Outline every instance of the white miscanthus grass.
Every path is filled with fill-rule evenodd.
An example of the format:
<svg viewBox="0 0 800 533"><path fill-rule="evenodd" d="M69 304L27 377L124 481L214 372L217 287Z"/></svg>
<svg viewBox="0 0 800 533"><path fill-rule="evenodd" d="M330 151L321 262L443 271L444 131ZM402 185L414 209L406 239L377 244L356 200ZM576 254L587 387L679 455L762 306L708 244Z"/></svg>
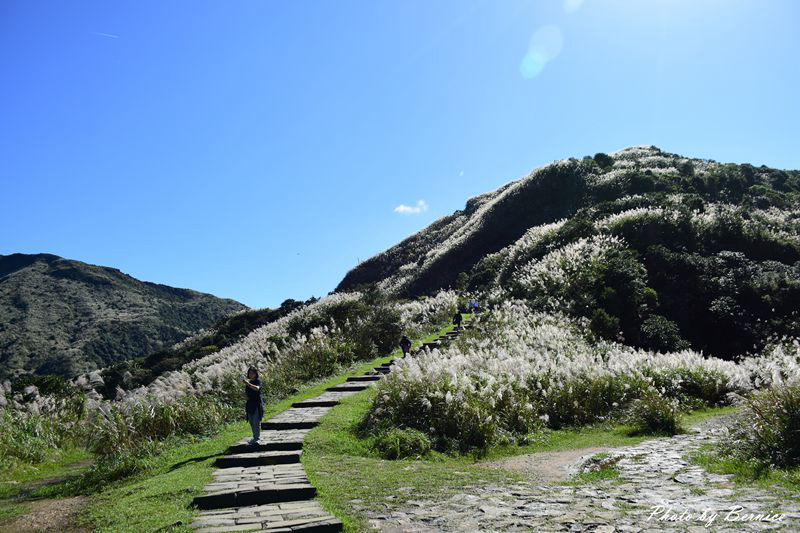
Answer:
<svg viewBox="0 0 800 533"><path fill-rule="evenodd" d="M663 218L667 215L677 215L677 211L668 211L662 208L645 207L641 207L623 211L606 217L595 222L595 228L602 231L612 230L621 225L633 221L652 219L658 220Z"/></svg>
<svg viewBox="0 0 800 533"><path fill-rule="evenodd" d="M591 273L591 266L601 260L611 251L625 248L625 242L620 237L605 235L598 235L587 238L583 238L552 251L540 259L533 260L517 269L511 278L520 286L533 292L552 294L558 294L564 292L564 288L574 280L576 276ZM552 310L561 309L563 303L553 299L550 303Z"/></svg>
<svg viewBox="0 0 800 533"><path fill-rule="evenodd" d="M401 303L398 307L401 318L401 326L404 331L412 330L418 327L434 324L452 316L456 311L458 303L458 295L455 291L449 290L444 290L431 297L424 297L419 299Z"/></svg>
<svg viewBox="0 0 800 533"><path fill-rule="evenodd" d="M654 387L666 396L683 399L685 394L701 394L704 401L721 401L729 394L744 394L756 387L797 381L800 377L797 344L775 349L764 356L747 360L741 364L708 357L690 350L666 354L648 352L609 342L590 344L580 333L580 325L562 316L534 313L522 302L507 301L480 318L477 327L478 333L444 349L425 352L398 362L398 369L379 384L372 415L388 417L396 422L411 425L430 416L428 432L436 434L447 422L433 418L474 419L476 410L512 425L527 415L546 422L559 418L561 423L602 419L615 409L640 396L643 391Z"/></svg>

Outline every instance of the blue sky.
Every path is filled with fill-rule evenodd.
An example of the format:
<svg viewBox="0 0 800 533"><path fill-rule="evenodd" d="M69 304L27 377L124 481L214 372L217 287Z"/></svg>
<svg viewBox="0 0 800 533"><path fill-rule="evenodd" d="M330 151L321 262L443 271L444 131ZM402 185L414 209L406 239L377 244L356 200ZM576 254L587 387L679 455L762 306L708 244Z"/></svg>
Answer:
<svg viewBox="0 0 800 533"><path fill-rule="evenodd" d="M0 0L0 253L47 252L120 269L140 279L211 292L258 308L327 293L357 263L464 205L466 198L495 188L553 160L648 143L689 156L800 169L800 61L800 2L771 0L338 1L73 1Z"/></svg>

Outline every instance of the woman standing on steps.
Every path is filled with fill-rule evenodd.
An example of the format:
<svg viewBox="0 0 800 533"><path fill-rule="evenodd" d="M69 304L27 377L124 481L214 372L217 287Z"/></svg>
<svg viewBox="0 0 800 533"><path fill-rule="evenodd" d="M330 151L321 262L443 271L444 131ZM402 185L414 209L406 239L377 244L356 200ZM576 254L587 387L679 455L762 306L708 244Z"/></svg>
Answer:
<svg viewBox="0 0 800 533"><path fill-rule="evenodd" d="M246 405L246 413L247 419L251 426L253 437L248 443L252 445L257 444L260 436L260 426L263 415L263 401L260 388L261 386L257 369L251 366L247 372L247 376L244 380L247 400Z"/></svg>
<svg viewBox="0 0 800 533"><path fill-rule="evenodd" d="M409 355L411 349L412 343L410 339L405 335L403 335L400 341L400 346L403 352L404 357L408 355Z"/></svg>

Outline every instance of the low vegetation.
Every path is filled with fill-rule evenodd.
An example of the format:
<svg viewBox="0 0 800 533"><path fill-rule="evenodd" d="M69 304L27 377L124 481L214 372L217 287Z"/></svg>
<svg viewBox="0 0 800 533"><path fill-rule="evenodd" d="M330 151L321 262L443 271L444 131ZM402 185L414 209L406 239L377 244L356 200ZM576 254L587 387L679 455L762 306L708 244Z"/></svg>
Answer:
<svg viewBox="0 0 800 533"><path fill-rule="evenodd" d="M732 474L735 480L741 483L784 488L800 492L800 382L793 382L776 384L743 400L740 412L732 419L728 435L717 447L706 449L694 459L715 472Z"/></svg>
<svg viewBox="0 0 800 533"><path fill-rule="evenodd" d="M378 385L378 394L363 423L375 436L395 427L413 429L427 434L436 451L481 452L508 441L524 443L543 428L557 429L628 417L637 430L646 433L673 434L679 430L679 411L729 404L733 394L746 395L784 374L799 377L797 347L777 348L761 358L750 358L739 364L712 358L688 350L667 354L656 354L608 342L587 340L581 329L586 324L561 316L533 312L527 302L506 300L481 315L471 333L452 346L402 361L398 369Z"/></svg>

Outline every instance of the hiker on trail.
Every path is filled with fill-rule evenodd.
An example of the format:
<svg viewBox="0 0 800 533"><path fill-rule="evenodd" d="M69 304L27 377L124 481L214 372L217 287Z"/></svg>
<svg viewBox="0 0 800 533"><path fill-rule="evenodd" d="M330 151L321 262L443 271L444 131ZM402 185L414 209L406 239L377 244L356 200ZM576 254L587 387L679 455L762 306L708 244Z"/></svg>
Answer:
<svg viewBox="0 0 800 533"><path fill-rule="evenodd" d="M460 328L462 321L462 317L461 313L457 311L453 318L453 324L457 327L455 328Z"/></svg>
<svg viewBox="0 0 800 533"><path fill-rule="evenodd" d="M263 418L263 400L260 389L261 385L259 378L258 370L254 367L250 367L247 372L247 376L244 380L247 400L246 405L246 413L247 419L251 426L253 437L249 442L250 446L258 443L260 432L261 419Z"/></svg>
<svg viewBox="0 0 800 533"><path fill-rule="evenodd" d="M401 338L400 343L399 343L404 355L405 356L409 354L411 349L412 343L410 339L406 336L405 335Z"/></svg>

